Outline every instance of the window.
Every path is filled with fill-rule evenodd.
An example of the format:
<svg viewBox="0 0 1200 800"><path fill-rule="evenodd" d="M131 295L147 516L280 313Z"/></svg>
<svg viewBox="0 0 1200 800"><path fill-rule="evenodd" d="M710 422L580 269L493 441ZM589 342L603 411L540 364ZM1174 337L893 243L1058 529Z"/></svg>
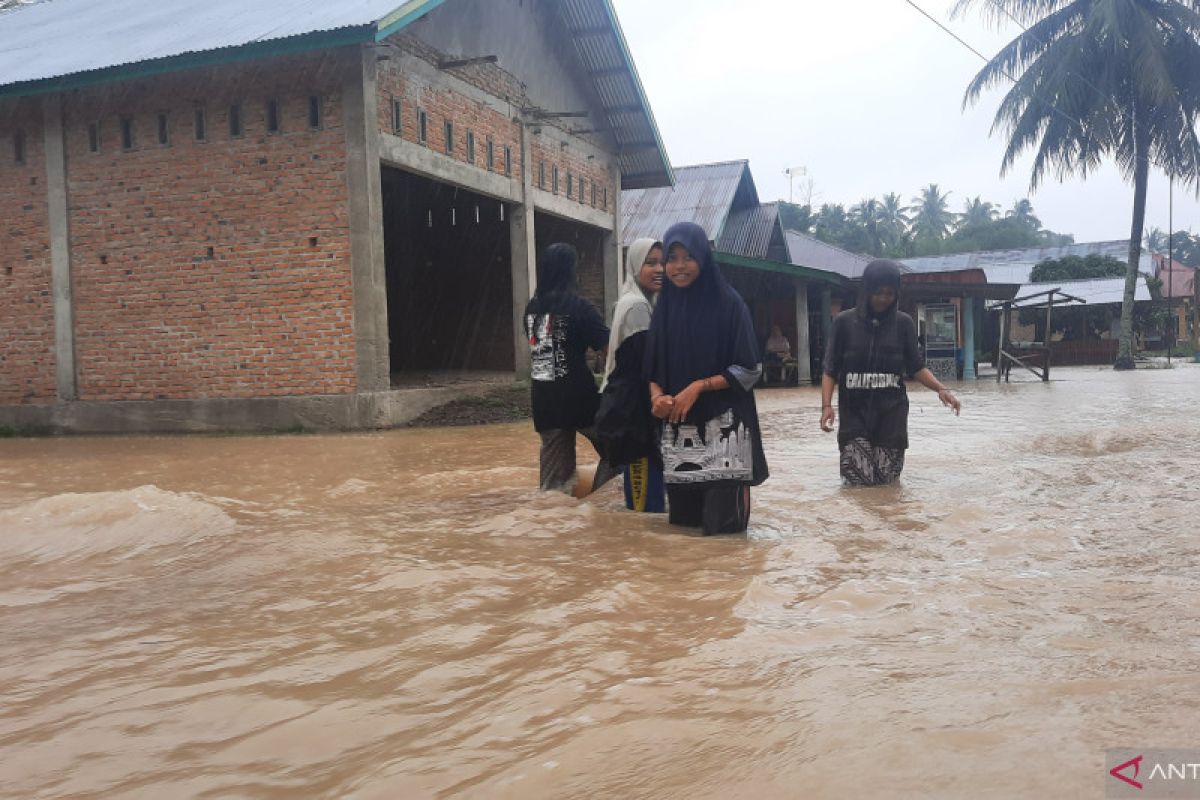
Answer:
<svg viewBox="0 0 1200 800"><path fill-rule="evenodd" d="M266 125L268 133L279 133L281 130L281 119L279 103L277 99L272 98L267 101L266 116Z"/></svg>
<svg viewBox="0 0 1200 800"><path fill-rule="evenodd" d="M475 143L475 135L473 131L468 131L467 136L467 161L472 164L474 164L476 160Z"/></svg>
<svg viewBox="0 0 1200 800"><path fill-rule="evenodd" d="M132 117L122 117L120 120L120 127L121 143L122 149L128 151L133 149L134 145L134 123Z"/></svg>
<svg viewBox="0 0 1200 800"><path fill-rule="evenodd" d="M506 145L504 148L504 173L507 177L512 175L512 147Z"/></svg>
<svg viewBox="0 0 1200 800"><path fill-rule="evenodd" d="M194 113L194 137L196 142L204 142L207 138L206 113L204 107L197 107Z"/></svg>
<svg viewBox="0 0 1200 800"><path fill-rule="evenodd" d="M607 186L605 186L602 191L602 209L607 211L607 198L608 200L607 191Z"/></svg>
<svg viewBox="0 0 1200 800"><path fill-rule="evenodd" d="M25 135L23 131L16 131L13 136L13 147L14 159L17 164L24 164L26 161L26 146Z"/></svg>
<svg viewBox="0 0 1200 800"><path fill-rule="evenodd" d="M559 168L556 166L554 166L552 172L552 190L554 194L558 194L559 190Z"/></svg>
<svg viewBox="0 0 1200 800"><path fill-rule="evenodd" d="M545 162L541 161L539 164L539 171L538 184L539 188L544 190L545 188L546 175Z"/></svg>
<svg viewBox="0 0 1200 800"><path fill-rule="evenodd" d="M579 202L582 206L586 201L586 179L582 177L579 180Z"/></svg>
<svg viewBox="0 0 1200 800"><path fill-rule="evenodd" d="M572 173L569 170L567 174L566 192L566 196L571 199L574 189L574 181Z"/></svg>
<svg viewBox="0 0 1200 800"><path fill-rule="evenodd" d="M169 116L165 113L159 113L157 119L157 140L159 145L164 146L168 146L170 142Z"/></svg>
<svg viewBox="0 0 1200 800"><path fill-rule="evenodd" d="M323 118L321 97L313 95L308 97L308 124L310 129L317 130L321 128Z"/></svg>
<svg viewBox="0 0 1200 800"><path fill-rule="evenodd" d="M90 123L88 126L88 144L89 152L94 153L98 153L100 149L100 132L98 123Z"/></svg>
<svg viewBox="0 0 1200 800"><path fill-rule="evenodd" d="M393 97L391 101L392 121L392 131L396 134L401 134L403 129L402 103L400 99Z"/></svg>
<svg viewBox="0 0 1200 800"><path fill-rule="evenodd" d="M495 165L495 148L493 140L489 137L487 140L486 149L486 163L488 171L494 171Z"/></svg>
<svg viewBox="0 0 1200 800"><path fill-rule="evenodd" d="M243 134L243 129L241 112L241 108L239 104L232 104L229 109L229 131L231 138L240 138Z"/></svg>
<svg viewBox="0 0 1200 800"><path fill-rule="evenodd" d="M444 124L445 154L453 156L454 152L454 126L452 122L447 120Z"/></svg>
<svg viewBox="0 0 1200 800"><path fill-rule="evenodd" d="M591 185L591 205L594 209L597 204L597 186L594 180Z"/></svg>
<svg viewBox="0 0 1200 800"><path fill-rule="evenodd" d="M423 110L418 110L418 142L423 145L427 145L428 125L427 113Z"/></svg>

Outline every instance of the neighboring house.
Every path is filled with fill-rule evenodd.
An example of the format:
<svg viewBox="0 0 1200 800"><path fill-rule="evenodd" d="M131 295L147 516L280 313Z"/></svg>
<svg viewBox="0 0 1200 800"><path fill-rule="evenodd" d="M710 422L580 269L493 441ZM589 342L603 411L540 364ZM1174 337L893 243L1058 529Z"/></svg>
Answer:
<svg viewBox="0 0 1200 800"><path fill-rule="evenodd" d="M741 160L674 168L675 186L624 191L621 200L621 239L624 246L644 237L660 239L669 227L678 222L693 222L705 229L714 245L717 260L730 282L745 299L752 314L760 347L765 343L773 325L778 325L792 344L801 384L812 381L823 344L820 332L825 327L819 312L810 315L809 308L821 308L829 287L843 288L846 279L832 271L793 263L779 215L778 203L761 203L747 160Z"/></svg>
<svg viewBox="0 0 1200 800"><path fill-rule="evenodd" d="M536 252L550 241L570 241L581 251L581 290L598 304L612 304L619 284L618 192L671 185L672 171L610 0L162 0L56 0L0 14L0 287L0 425L35 425L78 430L117 430L382 426L404 421L413 411L393 388L433 371L527 371L529 352L520 314L534 287Z"/></svg>
<svg viewBox="0 0 1200 800"><path fill-rule="evenodd" d="M1022 284L1029 282L1031 272L1036 265L1044 261L1072 256L1098 255L1111 257L1123 263L1127 262L1129 254L1129 240L1115 240L1102 242L1082 243L1070 245L973 252L940 256L933 256L902 259L901 263L913 272L925 273L948 272L970 269L983 269L991 283ZM1155 268L1153 255L1144 249L1140 261L1140 271L1146 274L1153 274Z"/></svg>

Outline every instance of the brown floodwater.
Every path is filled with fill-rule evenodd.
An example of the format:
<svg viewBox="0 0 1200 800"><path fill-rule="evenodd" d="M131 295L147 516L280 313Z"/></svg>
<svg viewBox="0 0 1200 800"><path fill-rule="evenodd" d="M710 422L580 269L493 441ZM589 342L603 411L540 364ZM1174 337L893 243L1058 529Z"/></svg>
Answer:
<svg viewBox="0 0 1200 800"><path fill-rule="evenodd" d="M537 494L536 439L529 425L318 436L75 438L0 441L0 797L25 798L927 798L1099 797L1104 793L1106 747L1200 747L1200 468L1200 367L1165 371L1060 370L1051 385L981 383L962 390L964 414L956 420L927 391L914 392L908 466L900 487L853 491L839 486L834 438L818 431L819 399L812 389L769 391L759 396L773 478L755 494L749 535L701 539L670 528L662 517L625 513L613 484L588 501Z"/></svg>

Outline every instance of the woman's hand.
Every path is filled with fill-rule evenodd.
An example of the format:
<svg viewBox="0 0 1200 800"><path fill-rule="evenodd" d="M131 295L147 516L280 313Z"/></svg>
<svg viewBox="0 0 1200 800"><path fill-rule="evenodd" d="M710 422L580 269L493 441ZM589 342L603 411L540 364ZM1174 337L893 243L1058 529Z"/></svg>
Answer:
<svg viewBox="0 0 1200 800"><path fill-rule="evenodd" d="M960 414L961 410L961 403L949 389L943 386L937 393L940 401L946 406L952 409L956 416Z"/></svg>
<svg viewBox="0 0 1200 800"><path fill-rule="evenodd" d="M652 412L653 416L659 419L666 419L670 416L675 403L675 398L666 394L660 394L652 400Z"/></svg>
<svg viewBox="0 0 1200 800"><path fill-rule="evenodd" d="M823 407L820 422L821 429L825 432L833 432L834 426L836 419L836 413L834 407L832 405Z"/></svg>
<svg viewBox="0 0 1200 800"><path fill-rule="evenodd" d="M704 381L695 381L675 396L669 419L672 423L677 424L683 422L704 389Z"/></svg>

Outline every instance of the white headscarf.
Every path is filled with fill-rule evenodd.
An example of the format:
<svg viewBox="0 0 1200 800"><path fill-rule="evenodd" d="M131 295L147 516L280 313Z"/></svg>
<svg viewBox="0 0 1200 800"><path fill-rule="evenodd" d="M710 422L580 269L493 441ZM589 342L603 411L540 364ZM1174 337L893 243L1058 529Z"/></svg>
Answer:
<svg viewBox="0 0 1200 800"><path fill-rule="evenodd" d="M625 266L626 275L620 298L614 310L604 376L604 387L615 367L616 352L625 339L634 334L648 329L657 295L644 290L638 282L638 275L653 247L662 247L661 242L651 238L641 238L631 244L626 255Z"/></svg>

